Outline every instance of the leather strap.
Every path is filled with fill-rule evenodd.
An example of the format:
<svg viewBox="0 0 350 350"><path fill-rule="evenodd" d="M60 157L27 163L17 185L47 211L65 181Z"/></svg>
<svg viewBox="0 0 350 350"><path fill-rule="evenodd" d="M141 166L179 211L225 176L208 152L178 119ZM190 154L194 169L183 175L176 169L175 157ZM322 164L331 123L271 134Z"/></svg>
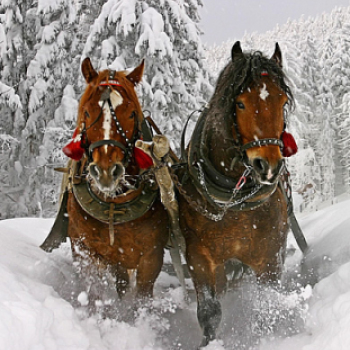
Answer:
<svg viewBox="0 0 350 350"><path fill-rule="evenodd" d="M115 140L110 139L106 139L104 140L100 140L93 143L89 146L89 154L91 154L94 149L105 145L109 145L121 148L125 153L126 151L126 147L121 143Z"/></svg>
<svg viewBox="0 0 350 350"><path fill-rule="evenodd" d="M265 146L270 145L274 145L278 146L282 148L284 147L282 140L273 138L268 138L264 139L259 139L249 142L241 147L242 151L244 151L250 148L257 147Z"/></svg>
<svg viewBox="0 0 350 350"><path fill-rule="evenodd" d="M83 210L88 214L97 220L107 224L111 227L111 223L114 225L134 220L144 215L152 206L158 195L158 191L154 190L146 183L139 196L129 201L123 203L115 204L111 207L111 203L103 201L93 193L89 184L87 181L83 181L79 184L73 185L73 192L76 199Z"/></svg>

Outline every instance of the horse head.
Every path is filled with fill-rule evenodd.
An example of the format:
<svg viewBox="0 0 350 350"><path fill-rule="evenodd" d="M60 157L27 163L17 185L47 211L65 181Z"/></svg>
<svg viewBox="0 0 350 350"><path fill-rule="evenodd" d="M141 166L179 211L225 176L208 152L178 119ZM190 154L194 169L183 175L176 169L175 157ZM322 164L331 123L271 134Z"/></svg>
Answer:
<svg viewBox="0 0 350 350"><path fill-rule="evenodd" d="M88 57L82 63L82 73L88 85L83 95L79 106L78 125L81 137L87 151L89 165L88 174L91 180L98 190L108 197L119 191L124 179L125 171L132 159L135 141L140 137L142 110L135 91L136 84L140 82L143 74L144 66L144 61L130 73L105 70L98 73L93 67Z"/></svg>
<svg viewBox="0 0 350 350"><path fill-rule="evenodd" d="M243 53L239 41L232 47L232 62L231 66L234 71L235 79L234 83L233 113L234 120L232 133L234 138L239 142L243 155L245 165L253 170L256 180L262 184L273 184L277 182L284 163L283 159L287 154L284 142L284 137L286 124L285 115L287 106L293 102L293 98L289 89L285 82L285 77L282 71L282 55L278 44L276 44L275 52L269 60L259 52L248 54Z"/></svg>

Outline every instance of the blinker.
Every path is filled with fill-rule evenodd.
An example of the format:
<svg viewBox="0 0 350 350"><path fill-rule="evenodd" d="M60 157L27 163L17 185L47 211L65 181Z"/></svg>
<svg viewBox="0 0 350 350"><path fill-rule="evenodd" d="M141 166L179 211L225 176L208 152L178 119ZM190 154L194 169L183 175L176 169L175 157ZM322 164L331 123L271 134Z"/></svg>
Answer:
<svg viewBox="0 0 350 350"><path fill-rule="evenodd" d="M79 133L79 128L77 128L74 132L72 141L70 142L65 146L64 146L62 150L65 155L70 158L76 161L78 161L83 157L85 150L83 147L83 135Z"/></svg>
<svg viewBox="0 0 350 350"><path fill-rule="evenodd" d="M297 153L298 149L296 142L293 136L289 133L285 131L282 132L281 139L282 141L284 146L282 152L283 157L290 157Z"/></svg>

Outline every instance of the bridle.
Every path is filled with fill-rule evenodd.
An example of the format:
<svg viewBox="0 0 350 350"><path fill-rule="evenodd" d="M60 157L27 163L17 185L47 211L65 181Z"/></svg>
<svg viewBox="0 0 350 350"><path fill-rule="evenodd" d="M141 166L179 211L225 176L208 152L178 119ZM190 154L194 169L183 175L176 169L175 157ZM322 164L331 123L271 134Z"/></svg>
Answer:
<svg viewBox="0 0 350 350"><path fill-rule="evenodd" d="M246 150L250 149L250 148L266 146L270 145L274 145L279 146L282 150L284 146L284 144L280 137L279 139L276 138L271 138L257 139L249 142L243 145L242 138L239 129L237 121L237 117L236 110L234 110L233 115L233 125L235 130L236 138L236 142L237 148L239 152L242 156L242 158L246 160ZM262 71L261 76L267 76L270 74L266 71ZM284 125L282 133L285 131L286 127L286 122L284 119ZM234 105L235 109L236 109L237 104Z"/></svg>
<svg viewBox="0 0 350 350"><path fill-rule="evenodd" d="M237 122L236 110L230 116L229 114L231 126L232 122L236 133L233 147L236 151L236 155L233 159L233 163L238 160L244 166L243 171L238 180L230 176L224 175L216 169L207 156L205 152L205 132L204 132L206 116L209 111L209 107L205 107L197 123L193 133L188 155L185 150L185 135L188 124L192 114L189 117L185 124L181 139L181 156L182 160L187 159L188 171L198 190L205 199L215 208L221 212L219 219L225 213L227 209L242 210L250 210L262 204L275 191L277 184L273 185L264 185L257 183L251 175L252 169L248 162L246 151L251 148L271 145L275 145L283 149L284 145L282 139L272 138L267 138L254 140L243 145ZM264 199L256 201L253 199L257 196ZM280 173L281 174L285 166L281 166ZM213 215L209 213L209 218L213 219Z"/></svg>
<svg viewBox="0 0 350 350"><path fill-rule="evenodd" d="M106 90L102 94L100 100L102 103L101 110L99 114L96 119L92 122L87 129L84 124L82 131L82 145L85 149L89 162L92 162L92 154L95 149L106 145L120 148L123 151L124 155L122 162L124 167L128 165L132 157L134 146L135 141L141 137L141 131L137 128L136 113L134 110L131 115L134 120L134 129L132 135L130 139L126 136L126 132L122 127L119 121L112 104L110 97L110 93L114 90L112 86L116 86L123 87L118 81L114 79L115 71L110 71L108 79L100 82L99 86L107 86ZM111 139L105 139L101 140L91 143L88 140L87 132L92 126L96 124L103 114L104 107L107 102L113 120L116 126L117 132L125 141L125 145L118 141Z"/></svg>

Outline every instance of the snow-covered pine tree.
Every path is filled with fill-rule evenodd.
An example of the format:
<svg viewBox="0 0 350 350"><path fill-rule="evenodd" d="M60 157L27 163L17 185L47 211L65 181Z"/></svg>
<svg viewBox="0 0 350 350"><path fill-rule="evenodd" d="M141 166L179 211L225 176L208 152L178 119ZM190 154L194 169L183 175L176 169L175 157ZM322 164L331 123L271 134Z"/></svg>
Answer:
<svg viewBox="0 0 350 350"><path fill-rule="evenodd" d="M19 206L18 199L20 194L24 188L24 182L25 176L23 170L23 166L19 160L21 144L20 136L28 115L26 108L27 95L26 80L26 75L27 63L30 56L31 42L26 40L30 34L33 26L27 25L33 21L32 10L33 5L31 1L3 0L0 4L0 86L0 123L1 127L0 132L0 193L1 197L0 206L2 215L1 218L11 217L18 212L17 209ZM25 215L29 213L23 208L22 214Z"/></svg>
<svg viewBox="0 0 350 350"><path fill-rule="evenodd" d="M71 46L75 30L76 12L71 0L53 0L48 2L44 0L38 0L36 9L37 21L35 52L28 65L27 74L27 81L29 98L28 107L29 116L22 134L25 142L20 159L21 163L26 165L28 182L23 197L23 202L27 203L29 212L42 215L49 210L53 211L58 197L57 190L60 184L59 177L53 175L52 168L54 164L50 162L52 153L56 151L52 148L45 149L43 143L46 132L52 137L52 130L46 128L54 118L56 109L61 105L65 87L70 84L75 70L71 54ZM71 108L75 108L75 103Z"/></svg>
<svg viewBox="0 0 350 350"><path fill-rule="evenodd" d="M329 65L330 69L330 77L329 82L331 91L334 98L334 106L332 122L332 127L335 133L334 146L336 154L335 159L335 194L338 195L346 192L350 193L349 180L350 164L348 159L349 151L349 143L348 139L350 130L349 117L348 102L350 90L349 80L350 74L350 60L348 56L343 54L350 49L350 46L347 38L350 33L350 27L348 23L344 18L349 15L349 8L345 12L343 8L342 11L335 11L333 29L328 35L331 39L334 53L331 61Z"/></svg>
<svg viewBox="0 0 350 350"><path fill-rule="evenodd" d="M335 163L334 154L335 156L334 142L335 144L334 131L332 125L335 118L337 105L335 101L335 96L332 92L331 75L331 68L334 57L333 48L334 48L328 40L323 42L322 48L322 52L318 52L319 57L321 57L319 65L319 71L315 80L315 82L318 87L318 96L316 96L315 104L319 107L318 110L319 115L316 118L315 129L316 133L321 133L321 137L316 137L315 132L313 136L315 139L315 152L318 164L320 168L320 181L318 184L317 189L321 196L321 200L322 202L330 200L334 197Z"/></svg>
<svg viewBox="0 0 350 350"><path fill-rule="evenodd" d="M297 206L296 209L302 211L312 206L316 192L316 186L313 179L314 167L316 163L314 150L310 145L308 134L310 122L313 116L309 108L305 109L305 102L308 107L309 100L305 95L305 91L303 87L305 83L302 72L303 68L300 61L302 54L300 47L295 44L300 39L297 31L296 22L288 22L288 30L285 35L289 34L290 39L282 42L281 47L283 54L284 69L288 78L288 82L293 93L295 101L295 108L287 116L286 125L287 123L287 131L291 133L297 141L298 147L298 152L297 156L286 159L288 169L292 175L291 177L293 190L300 195L301 201L296 201ZM303 158L303 162L299 161Z"/></svg>
<svg viewBox="0 0 350 350"><path fill-rule="evenodd" d="M178 149L180 136L185 119L193 110L201 108L208 100L212 92L212 87L209 82L209 77L204 62L205 55L200 38L198 10L199 0L163 0L159 1L149 0L108 0L103 7L91 30L83 55L91 57L99 69L110 68L118 70L123 70L137 65L141 60L145 58L145 72L139 92L142 105L144 109L149 111L161 130L173 141L172 147Z"/></svg>
<svg viewBox="0 0 350 350"><path fill-rule="evenodd" d="M2 188L2 192L7 188L5 195L12 200L13 204L1 200L1 206L7 207L4 211L11 212L11 216L16 215L33 215L42 211L46 204L54 209L52 197L48 200L43 185L54 187L55 178L48 174L47 164L43 164L43 142L47 126L54 117L56 108L60 106L64 88L73 80L72 75L77 72L74 67L70 50L72 41L75 31L75 8L77 4L69 0L36 1L5 0L1 2L2 24L0 35L6 38L6 44L1 43L0 60L0 80L14 90L22 104L15 109L8 105L1 105L1 117L5 120L0 124L8 129L13 140L18 139L11 151L11 160L6 170L12 176L1 176L2 181L9 180ZM49 154L54 150L48 149Z"/></svg>

